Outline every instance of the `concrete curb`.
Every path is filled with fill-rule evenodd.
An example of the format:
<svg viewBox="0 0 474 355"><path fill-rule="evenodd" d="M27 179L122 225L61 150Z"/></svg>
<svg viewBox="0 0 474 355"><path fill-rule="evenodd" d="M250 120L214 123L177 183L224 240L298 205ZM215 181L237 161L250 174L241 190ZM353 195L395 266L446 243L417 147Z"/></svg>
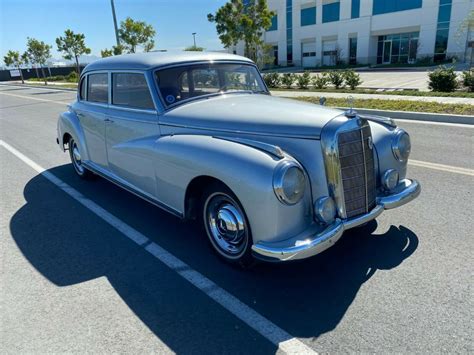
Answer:
<svg viewBox="0 0 474 355"><path fill-rule="evenodd" d="M455 115L431 113L426 113L406 111L397 111L381 110L358 108L353 108L357 111L363 114L367 114L384 116L396 119L400 119L431 122L453 123L460 124L474 125L474 116L462 115ZM60 88L49 86L37 86L18 84L6 84L0 83L0 85L7 86L16 86L29 88L52 89L60 91L76 91L76 89L64 88ZM347 107L337 107L338 109L347 110Z"/></svg>
<svg viewBox="0 0 474 355"><path fill-rule="evenodd" d="M421 121L426 121L448 123L465 124L470 125L474 125L474 116L464 115L452 115L448 114L428 113L421 112L401 111L397 111L381 110L358 108L353 109L362 114L378 115L383 116L389 117L395 119L399 119ZM338 107L338 109L345 110L349 109L346 107Z"/></svg>

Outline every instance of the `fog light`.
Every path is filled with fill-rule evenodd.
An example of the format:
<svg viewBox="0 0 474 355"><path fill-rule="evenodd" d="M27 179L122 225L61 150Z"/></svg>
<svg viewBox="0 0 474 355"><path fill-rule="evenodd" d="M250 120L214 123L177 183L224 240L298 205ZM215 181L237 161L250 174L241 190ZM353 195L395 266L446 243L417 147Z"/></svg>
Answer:
<svg viewBox="0 0 474 355"><path fill-rule="evenodd" d="M382 177L382 184L385 189L389 191L393 190L398 184L399 180L399 174L397 170L393 169L389 169L384 172L384 173Z"/></svg>
<svg viewBox="0 0 474 355"><path fill-rule="evenodd" d="M316 216L319 222L327 224L334 222L336 215L336 207L334 202L332 198L325 196L327 197L322 197L318 199L315 203L314 207Z"/></svg>

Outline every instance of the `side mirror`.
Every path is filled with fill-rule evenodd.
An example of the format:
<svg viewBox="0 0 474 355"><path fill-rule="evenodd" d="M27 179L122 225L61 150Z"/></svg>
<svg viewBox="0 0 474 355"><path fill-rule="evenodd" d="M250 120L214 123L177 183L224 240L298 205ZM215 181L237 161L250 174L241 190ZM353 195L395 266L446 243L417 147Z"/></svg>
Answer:
<svg viewBox="0 0 474 355"><path fill-rule="evenodd" d="M325 106L326 100L328 100L324 97L320 97L319 102L320 105Z"/></svg>

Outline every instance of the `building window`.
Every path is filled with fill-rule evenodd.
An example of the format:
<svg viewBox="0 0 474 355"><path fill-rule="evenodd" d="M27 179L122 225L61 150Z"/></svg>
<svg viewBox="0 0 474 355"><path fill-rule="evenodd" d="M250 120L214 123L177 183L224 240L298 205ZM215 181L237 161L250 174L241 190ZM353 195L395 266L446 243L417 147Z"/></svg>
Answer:
<svg viewBox="0 0 474 355"><path fill-rule="evenodd" d="M287 65L291 65L293 62L293 56L292 35L292 0L286 0L286 28L287 32L286 36L287 44Z"/></svg>
<svg viewBox="0 0 474 355"><path fill-rule="evenodd" d="M311 7L307 8L301 9L301 26L303 26L314 25L316 22L316 7Z"/></svg>
<svg viewBox="0 0 474 355"><path fill-rule="evenodd" d="M276 31L278 28L278 16L276 15L274 15L271 20L271 25L269 29L267 30L270 31Z"/></svg>
<svg viewBox="0 0 474 355"><path fill-rule="evenodd" d="M420 8L422 7L422 0L373 0L373 15L375 15L395 12L413 9Z"/></svg>
<svg viewBox="0 0 474 355"><path fill-rule="evenodd" d="M337 2L333 2L328 4L323 5L323 14L322 18L324 23L330 22L339 21L340 11L340 3L338 0Z"/></svg>
<svg viewBox="0 0 474 355"><path fill-rule="evenodd" d="M278 66L279 62L278 61L278 45L274 45L272 48L273 52L273 64L274 66Z"/></svg>
<svg viewBox="0 0 474 355"><path fill-rule="evenodd" d="M451 12L452 0L440 0L438 16L437 28L435 45L434 52L434 61L441 61L446 60L446 55L448 43L449 31Z"/></svg>
<svg viewBox="0 0 474 355"><path fill-rule="evenodd" d="M349 38L349 64L357 64L357 37L353 37L355 38Z"/></svg>
<svg viewBox="0 0 474 355"><path fill-rule="evenodd" d="M360 0L352 0L351 7L351 17L352 19L359 18L360 16Z"/></svg>
<svg viewBox="0 0 474 355"><path fill-rule="evenodd" d="M414 32L412 33L394 34L378 37L377 58L377 64L403 63L414 63L417 55L419 32Z"/></svg>

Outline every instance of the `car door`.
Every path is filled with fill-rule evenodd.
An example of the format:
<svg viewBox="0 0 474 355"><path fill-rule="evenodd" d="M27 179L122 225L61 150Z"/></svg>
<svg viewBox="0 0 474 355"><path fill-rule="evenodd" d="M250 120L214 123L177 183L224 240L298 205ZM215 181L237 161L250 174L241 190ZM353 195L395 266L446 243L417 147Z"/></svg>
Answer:
<svg viewBox="0 0 474 355"><path fill-rule="evenodd" d="M159 136L158 117L146 77L143 72L112 72L111 77L111 103L106 124L106 143L109 168L121 181L149 196L156 197L156 188L155 169L152 163L153 146Z"/></svg>
<svg viewBox="0 0 474 355"><path fill-rule="evenodd" d="M74 105L74 109L77 115L83 129L87 152L90 162L101 168L106 169L108 164L107 159L105 139L105 121L107 117L108 107L108 72L101 72L99 73L92 73L83 78L80 84L81 88L80 100Z"/></svg>

